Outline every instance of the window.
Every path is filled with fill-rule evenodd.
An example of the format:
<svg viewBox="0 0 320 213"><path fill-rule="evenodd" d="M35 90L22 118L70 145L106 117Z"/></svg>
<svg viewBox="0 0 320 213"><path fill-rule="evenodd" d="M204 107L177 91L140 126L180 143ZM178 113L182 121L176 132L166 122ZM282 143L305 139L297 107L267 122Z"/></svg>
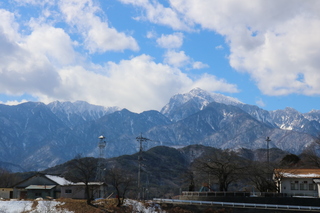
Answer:
<svg viewBox="0 0 320 213"><path fill-rule="evenodd" d="M300 184L300 190L307 190L307 185L308 187L307 183L308 185L308 181L302 181Z"/></svg>
<svg viewBox="0 0 320 213"><path fill-rule="evenodd" d="M41 197L42 195L42 193L40 192L36 192L35 195L37 197Z"/></svg>
<svg viewBox="0 0 320 213"><path fill-rule="evenodd" d="M309 190L313 191L316 190L316 185L312 183L310 183L309 186Z"/></svg>
<svg viewBox="0 0 320 213"><path fill-rule="evenodd" d="M65 189L65 193L69 194L73 192L72 191L71 189Z"/></svg>
<svg viewBox="0 0 320 213"><path fill-rule="evenodd" d="M299 188L298 189L299 184L298 186L299 182L297 181L292 181L291 184L291 190L298 190Z"/></svg>

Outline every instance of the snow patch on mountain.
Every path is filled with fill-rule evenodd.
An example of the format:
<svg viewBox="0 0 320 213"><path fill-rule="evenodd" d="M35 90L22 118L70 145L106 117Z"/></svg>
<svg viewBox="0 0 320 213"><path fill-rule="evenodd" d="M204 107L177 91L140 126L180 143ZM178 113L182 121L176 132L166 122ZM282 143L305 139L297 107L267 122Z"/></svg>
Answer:
<svg viewBox="0 0 320 213"><path fill-rule="evenodd" d="M161 113L165 115L169 115L172 111L186 103L191 100L194 100L198 106L199 110L201 110L209 104L209 103L214 102L222 103L228 105L233 105L244 104L238 100L238 99L226 96L221 94L208 92L199 88L196 88L191 90L191 91L187 93L174 95L170 100L168 104L167 104L161 109Z"/></svg>
<svg viewBox="0 0 320 213"><path fill-rule="evenodd" d="M73 102L67 101L65 102L56 101L49 103L48 106L53 112L62 111L65 113L70 114L79 114L88 113L89 115L93 115L101 112L105 112L103 114L110 113L121 110L121 108L117 107L107 107L90 104L84 101L77 101Z"/></svg>
<svg viewBox="0 0 320 213"><path fill-rule="evenodd" d="M84 101L79 101L71 102L67 101L65 102L55 101L53 102L52 102L47 105L51 111L63 121L65 122L71 127L80 123L83 121L89 121L96 120L108 114L121 110L121 108L115 106L113 107L107 107L90 104Z"/></svg>

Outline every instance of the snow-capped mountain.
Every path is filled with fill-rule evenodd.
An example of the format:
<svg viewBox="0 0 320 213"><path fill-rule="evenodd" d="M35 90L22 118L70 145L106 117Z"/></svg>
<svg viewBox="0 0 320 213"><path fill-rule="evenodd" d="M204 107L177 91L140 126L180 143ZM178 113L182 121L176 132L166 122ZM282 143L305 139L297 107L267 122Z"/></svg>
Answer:
<svg viewBox="0 0 320 213"><path fill-rule="evenodd" d="M170 99L169 103L164 106L161 110L161 113L168 117L173 121L177 121L187 117L192 114L202 109L212 102L222 103L228 105L238 105L242 104L240 101L234 98L215 93L210 93L199 88L195 88L188 93L175 95Z"/></svg>
<svg viewBox="0 0 320 213"><path fill-rule="evenodd" d="M315 111L312 111L308 113L303 114L292 108L288 107L283 110L279 110L271 111L270 114L275 124L281 129L299 131L297 132L302 132L315 136L319 135L320 131L320 126L319 117L320 113Z"/></svg>
<svg viewBox="0 0 320 213"><path fill-rule="evenodd" d="M275 147L296 154L300 153L314 141L314 137L320 133L320 110L314 110L308 113L301 113L289 107L283 110L267 111L255 106L242 103L236 99L218 94L212 94L198 88L184 94L180 94L173 96L160 112L152 110L140 113L133 113L128 110L115 107L108 108L89 104L85 102L53 102L47 105L35 102L30 102L14 106L0 105L0 165L15 165L20 166L26 170L41 170L64 162L73 158L79 154L86 156L99 156L98 144L100 135L105 135L107 143L105 157L111 157L126 154L132 154L139 151L139 144L136 137L143 133L143 137L150 139L142 144L147 148L160 145L176 147L181 147L193 144L199 144L219 148L227 148L236 149L240 148L253 149L266 148L266 137L271 137L270 148Z"/></svg>
<svg viewBox="0 0 320 213"><path fill-rule="evenodd" d="M320 110L311 110L310 112L306 113L304 113L304 117L309 120L312 121L320 122Z"/></svg>
<svg viewBox="0 0 320 213"><path fill-rule="evenodd" d="M268 111L260 108L254 105L245 104L234 98L233 98L219 94L207 92L199 88L196 88L185 94L178 94L172 97L167 105L162 108L161 112L173 121L178 121L187 117L205 108L209 103L214 102L235 106L243 110L256 119L272 127L276 127L285 130L293 130L309 134L313 136L319 135L320 131L320 110L313 110L308 113L301 113L289 107L283 110Z"/></svg>
<svg viewBox="0 0 320 213"><path fill-rule="evenodd" d="M121 108L117 107L106 107L95 105L93 105L83 101L69 102L70 101L64 102L54 101L56 102L52 102L47 105L51 110L56 115L69 126L71 127L77 125L78 125L83 122L94 120L98 119L107 114L113 113L113 112L121 110Z"/></svg>

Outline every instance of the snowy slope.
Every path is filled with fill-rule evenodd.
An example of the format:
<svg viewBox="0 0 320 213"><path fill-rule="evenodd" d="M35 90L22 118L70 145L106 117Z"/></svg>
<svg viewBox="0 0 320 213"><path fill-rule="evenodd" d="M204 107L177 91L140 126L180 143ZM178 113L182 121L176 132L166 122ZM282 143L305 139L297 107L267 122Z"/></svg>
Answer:
<svg viewBox="0 0 320 213"><path fill-rule="evenodd" d="M168 104L164 106L161 112L153 110L140 113L134 113L124 109L119 111L117 107L106 108L101 106L92 105L85 102L53 102L47 105L35 102L30 102L14 106L0 105L0 165L14 164L26 170L40 170L57 165L73 158L80 153L86 156L97 156L99 151L97 147L98 136L105 135L107 142L107 148L106 157L113 157L126 154L133 154L139 150L136 138L140 134L154 141L147 144L151 147L156 145L185 146L191 144L201 144L219 148L246 148L250 149L265 148L265 138L269 136L272 140L269 147L276 147L296 154L301 152L314 141L314 137L320 133L320 110L314 110L308 113L302 113L290 108L283 110L267 111L255 106L242 103L236 99L222 95L211 93L197 88L185 94L178 94L172 97ZM7 165L7 169L11 170Z"/></svg>
<svg viewBox="0 0 320 213"><path fill-rule="evenodd" d="M106 107L90 104L86 102L82 101L71 102L67 101L66 102L54 101L56 102L52 102L47 105L51 110L52 112L69 126L72 127L76 125L78 125L84 122L89 121L96 120L107 114L113 113L113 112L121 110L119 107Z"/></svg>
<svg viewBox="0 0 320 213"><path fill-rule="evenodd" d="M215 93L210 93L206 91L199 88L196 88L185 94L179 94L175 95L170 99L169 103L164 106L161 110L161 113L165 115L173 121L177 121L187 117L192 114L202 109L212 102L222 103L228 105L237 105L242 104L240 101L234 98ZM189 111L185 113L185 111Z"/></svg>

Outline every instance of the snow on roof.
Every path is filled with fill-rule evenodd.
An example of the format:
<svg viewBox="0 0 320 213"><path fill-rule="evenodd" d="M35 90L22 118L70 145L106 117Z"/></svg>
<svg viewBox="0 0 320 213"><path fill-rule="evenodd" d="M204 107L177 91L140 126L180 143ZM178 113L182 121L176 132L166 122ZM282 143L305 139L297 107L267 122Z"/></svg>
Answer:
<svg viewBox="0 0 320 213"><path fill-rule="evenodd" d="M305 174L298 174L286 173L282 173L283 178L284 177L289 177L287 178L291 177L300 178L298 177L305 178L315 178L320 177L320 175L318 174L313 173Z"/></svg>
<svg viewBox="0 0 320 213"><path fill-rule="evenodd" d="M88 185L102 185L105 183L103 182L88 182ZM78 182L76 183L71 184L73 185L85 185L85 183L83 182Z"/></svg>
<svg viewBox="0 0 320 213"><path fill-rule="evenodd" d="M69 181L62 177L51 175L45 175L47 178L55 182L60 185L69 185L74 183L70 181Z"/></svg>
<svg viewBox="0 0 320 213"><path fill-rule="evenodd" d="M320 178L320 169L275 169L275 173L279 175L283 178Z"/></svg>
<svg viewBox="0 0 320 213"><path fill-rule="evenodd" d="M48 190L53 188L57 186L55 185L30 185L24 189L47 189Z"/></svg>

